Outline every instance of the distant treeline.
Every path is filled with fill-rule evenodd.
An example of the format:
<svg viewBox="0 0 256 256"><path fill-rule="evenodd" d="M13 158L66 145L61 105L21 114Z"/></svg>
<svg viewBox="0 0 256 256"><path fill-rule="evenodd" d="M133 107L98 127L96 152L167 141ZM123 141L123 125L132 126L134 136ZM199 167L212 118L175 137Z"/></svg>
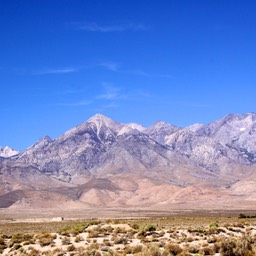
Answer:
<svg viewBox="0 0 256 256"><path fill-rule="evenodd" d="M256 218L256 215L250 215L252 216L246 215L241 213L240 215L239 213L239 218Z"/></svg>

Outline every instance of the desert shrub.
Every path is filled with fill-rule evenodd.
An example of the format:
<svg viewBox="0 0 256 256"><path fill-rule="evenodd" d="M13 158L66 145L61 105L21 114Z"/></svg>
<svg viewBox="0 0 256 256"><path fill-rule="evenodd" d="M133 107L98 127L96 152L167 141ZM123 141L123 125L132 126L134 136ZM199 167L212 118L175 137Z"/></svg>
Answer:
<svg viewBox="0 0 256 256"><path fill-rule="evenodd" d="M116 219L112 222L115 224L120 224L121 222L121 220L120 219Z"/></svg>
<svg viewBox="0 0 256 256"><path fill-rule="evenodd" d="M183 252L183 250L179 245L171 243L169 243L165 246L164 251L170 253L172 255L178 255Z"/></svg>
<svg viewBox="0 0 256 256"><path fill-rule="evenodd" d="M234 251L236 247L236 242L234 240L228 239L224 239L226 240L222 241L220 250L222 256L237 256L234 253Z"/></svg>
<svg viewBox="0 0 256 256"><path fill-rule="evenodd" d="M15 234L11 236L9 241L8 242L8 247L10 248L14 246L14 244L19 244L24 242L28 240L30 240L34 237L33 236L32 234L23 234L17 233L19 234Z"/></svg>
<svg viewBox="0 0 256 256"><path fill-rule="evenodd" d="M160 250L157 246L149 246L151 247L144 248L139 254L139 255L144 256L161 256L162 254Z"/></svg>
<svg viewBox="0 0 256 256"><path fill-rule="evenodd" d="M67 249L68 252L71 252L76 250L76 247L72 244L68 246Z"/></svg>
<svg viewBox="0 0 256 256"><path fill-rule="evenodd" d="M190 245L188 249L187 249L189 253L191 253L195 254L199 253L200 248L198 246L194 245Z"/></svg>
<svg viewBox="0 0 256 256"><path fill-rule="evenodd" d="M209 229L205 231L205 235L207 236L215 234L218 234L219 232L218 230L218 226L214 226L214 223Z"/></svg>
<svg viewBox="0 0 256 256"><path fill-rule="evenodd" d="M116 237L116 239L114 241L115 244L127 244L128 242L127 238L124 236L120 236Z"/></svg>
<svg viewBox="0 0 256 256"><path fill-rule="evenodd" d="M55 248L52 253L52 255L57 256L64 256L65 254L65 252L60 248Z"/></svg>
<svg viewBox="0 0 256 256"><path fill-rule="evenodd" d="M108 224L112 223L112 220L111 219L107 219L106 218L105 223Z"/></svg>
<svg viewBox="0 0 256 256"><path fill-rule="evenodd" d="M82 236L78 235L76 236L74 241L77 243L81 241L84 241L84 238Z"/></svg>
<svg viewBox="0 0 256 256"><path fill-rule="evenodd" d="M215 253L219 253L220 251L220 247L221 247L219 242L215 242L217 243L214 243L213 248L215 252Z"/></svg>
<svg viewBox="0 0 256 256"><path fill-rule="evenodd" d="M210 247L203 247L202 249L201 247L200 253L203 255L214 255L215 254L214 250Z"/></svg>
<svg viewBox="0 0 256 256"><path fill-rule="evenodd" d="M241 232L241 230L237 228L233 227L229 227L228 230L234 232Z"/></svg>
<svg viewBox="0 0 256 256"><path fill-rule="evenodd" d="M76 255L83 256L102 256L101 252L100 252L96 250L88 250L88 249L82 252L83 253L79 253ZM111 255L113 254L108 254Z"/></svg>
<svg viewBox="0 0 256 256"><path fill-rule="evenodd" d="M103 239L103 244L107 246L111 246L112 244L109 239Z"/></svg>
<svg viewBox="0 0 256 256"><path fill-rule="evenodd" d="M147 234L146 232L142 230L143 231L139 231L137 234L137 238L143 240L146 238Z"/></svg>
<svg viewBox="0 0 256 256"><path fill-rule="evenodd" d="M69 237L62 237L61 242L62 240L62 245L67 245L71 244L71 241Z"/></svg>
<svg viewBox="0 0 256 256"><path fill-rule="evenodd" d="M241 238L236 240L234 239L228 238L223 241L222 242L220 248L220 252L222 256L251 256L256 255L256 240L249 236L245 236Z"/></svg>
<svg viewBox="0 0 256 256"><path fill-rule="evenodd" d="M71 236L70 231L64 230L63 230L59 232L60 235L70 237Z"/></svg>
<svg viewBox="0 0 256 256"><path fill-rule="evenodd" d="M101 224L101 221L99 220L92 220L87 224L88 226L93 225L97 225Z"/></svg>
<svg viewBox="0 0 256 256"><path fill-rule="evenodd" d="M89 232L88 237L89 238L95 238L99 237L100 233L98 230L93 230Z"/></svg>
<svg viewBox="0 0 256 256"><path fill-rule="evenodd" d="M159 247L163 248L164 247L166 246L166 241L168 240L164 239L160 239L159 242Z"/></svg>
<svg viewBox="0 0 256 256"><path fill-rule="evenodd" d="M245 227L244 223L237 222L239 223L235 223L234 226L237 227L241 228L245 228Z"/></svg>
<svg viewBox="0 0 256 256"><path fill-rule="evenodd" d="M0 253L4 252L2 251L4 250L8 247L5 245L0 245Z"/></svg>
<svg viewBox="0 0 256 256"><path fill-rule="evenodd" d="M17 250L23 247L22 246L21 244L14 244L11 249L10 251L15 251L15 254Z"/></svg>
<svg viewBox="0 0 256 256"><path fill-rule="evenodd" d="M210 243L216 243L218 239L215 237L209 237L208 239L207 237L207 242Z"/></svg>
<svg viewBox="0 0 256 256"><path fill-rule="evenodd" d="M226 233L226 229L225 229L221 227L217 229L218 233L222 233L220 232L225 233Z"/></svg>
<svg viewBox="0 0 256 256"><path fill-rule="evenodd" d="M37 250L33 247L29 247L27 252L26 253L27 256L36 256L40 255L40 254L39 250Z"/></svg>
<svg viewBox="0 0 256 256"><path fill-rule="evenodd" d="M134 245L136 246L131 246L130 249L129 248L131 254L133 254L138 253L142 251L143 247L142 245ZM127 250L126 252L128 253Z"/></svg>
<svg viewBox="0 0 256 256"><path fill-rule="evenodd" d="M156 226L153 224L146 224L148 225L144 226L143 230L146 232L149 232L156 231Z"/></svg>
<svg viewBox="0 0 256 256"><path fill-rule="evenodd" d="M0 253L2 253L5 248L6 250L7 246L7 245L4 238L0 237Z"/></svg>
<svg viewBox="0 0 256 256"><path fill-rule="evenodd" d="M58 230L58 233L62 235L70 236L70 234L76 235L85 231L85 229L91 224L87 223L78 223L78 224L71 226L65 227Z"/></svg>
<svg viewBox="0 0 256 256"><path fill-rule="evenodd" d="M159 236L162 237L165 235L165 232L166 231L162 230L159 232Z"/></svg>
<svg viewBox="0 0 256 256"><path fill-rule="evenodd" d="M81 233L87 228L89 224L88 223L84 224L86 223L81 223L83 224L79 224L73 227L72 226L72 230L76 231L80 233Z"/></svg>
<svg viewBox="0 0 256 256"><path fill-rule="evenodd" d="M22 247L22 245L18 243L15 243L11 249L11 251L15 251Z"/></svg>
<svg viewBox="0 0 256 256"><path fill-rule="evenodd" d="M28 245L35 244L35 240L33 239L23 242L23 245Z"/></svg>
<svg viewBox="0 0 256 256"><path fill-rule="evenodd" d="M105 235L108 234L112 233L114 229L114 228L110 226L105 226L107 227L101 228L101 230Z"/></svg>
<svg viewBox="0 0 256 256"><path fill-rule="evenodd" d="M208 226L213 229L217 229L219 226L218 221L214 221L216 222L213 222Z"/></svg>
<svg viewBox="0 0 256 256"><path fill-rule="evenodd" d="M54 243L54 239L56 239L56 235L53 235L49 233L44 233L37 235L36 238L37 239L39 244L43 247L43 246L47 246Z"/></svg>
<svg viewBox="0 0 256 256"><path fill-rule="evenodd" d="M191 253L184 251L180 253L179 256L195 256L191 254ZM161 256L174 256L171 254L166 254L166 252L163 252ZM202 256L200 253L199 255L195 255L198 256Z"/></svg>
<svg viewBox="0 0 256 256"><path fill-rule="evenodd" d="M21 255L26 255L26 250L22 247L21 246L18 250Z"/></svg>
<svg viewBox="0 0 256 256"><path fill-rule="evenodd" d="M139 230L140 226L136 223L134 223L130 226L134 229L137 230Z"/></svg>
<svg viewBox="0 0 256 256"><path fill-rule="evenodd" d="M91 244L86 248L89 250L98 250L99 248L99 244L96 242Z"/></svg>
<svg viewBox="0 0 256 256"><path fill-rule="evenodd" d="M51 238L41 238L39 241L39 243L42 247L50 245L54 242L53 241Z"/></svg>
<svg viewBox="0 0 256 256"><path fill-rule="evenodd" d="M138 232L137 236L139 239L143 239L148 235L152 234L155 230L156 232L156 228L155 225L151 224L147 224L147 225L140 227L140 231Z"/></svg>
<svg viewBox="0 0 256 256"><path fill-rule="evenodd" d="M190 243L194 241L195 239L194 238L190 236L191 237L187 237L186 241Z"/></svg>
<svg viewBox="0 0 256 256"><path fill-rule="evenodd" d="M119 227L117 227L114 231L114 233L118 234L121 233L127 233L128 232L125 228Z"/></svg>
<svg viewBox="0 0 256 256"><path fill-rule="evenodd" d="M135 231L130 231L126 233L126 236L131 239L133 239L135 234L138 232Z"/></svg>
<svg viewBox="0 0 256 256"><path fill-rule="evenodd" d="M141 238L141 242L145 244L151 244L151 240L149 238L145 237L142 239Z"/></svg>

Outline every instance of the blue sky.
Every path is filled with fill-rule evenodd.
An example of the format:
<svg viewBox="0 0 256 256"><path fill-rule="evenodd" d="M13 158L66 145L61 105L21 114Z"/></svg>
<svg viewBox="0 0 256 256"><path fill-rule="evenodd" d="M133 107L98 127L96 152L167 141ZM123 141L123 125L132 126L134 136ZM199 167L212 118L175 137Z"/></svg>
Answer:
<svg viewBox="0 0 256 256"><path fill-rule="evenodd" d="M255 16L256 2L252 0L150 0L41 0L0 0L0 80L1 96L0 114L1 118L0 135L0 146L8 145L19 150L24 149L46 135L55 138L74 126L80 124L96 113L101 113L122 123L135 122L148 126L160 120L179 126L185 126L195 123L208 123L229 113L243 113L255 111L256 103L256 20Z"/></svg>

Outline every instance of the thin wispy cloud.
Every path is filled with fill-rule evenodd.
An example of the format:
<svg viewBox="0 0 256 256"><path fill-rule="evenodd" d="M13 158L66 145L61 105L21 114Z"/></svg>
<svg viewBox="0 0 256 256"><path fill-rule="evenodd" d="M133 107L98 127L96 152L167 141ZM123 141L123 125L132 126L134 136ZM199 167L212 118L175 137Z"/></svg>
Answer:
<svg viewBox="0 0 256 256"><path fill-rule="evenodd" d="M104 63L100 63L99 66L101 66L107 69L108 70L116 72L119 72L120 68L120 64L115 62L102 62Z"/></svg>
<svg viewBox="0 0 256 256"><path fill-rule="evenodd" d="M58 93L58 94L63 95L72 95L79 94L83 94L87 92L87 89L65 89L67 90L63 90Z"/></svg>
<svg viewBox="0 0 256 256"><path fill-rule="evenodd" d="M108 70L109 71L125 74L140 76L148 77L163 78L172 78L172 76L168 74L154 73L146 72L140 69L123 69L119 63L115 62L104 62L97 65L100 66Z"/></svg>
<svg viewBox="0 0 256 256"><path fill-rule="evenodd" d="M188 108L208 108L213 107L211 104L202 102L189 101L177 100L173 98L158 96L149 93L143 92L137 92L137 100L139 99L144 101L151 102L158 105L163 105L176 107L183 108L183 107Z"/></svg>
<svg viewBox="0 0 256 256"><path fill-rule="evenodd" d="M93 101L83 100L81 101L79 101L71 103L58 103L53 105L58 106L65 106L69 107L67 106L72 106L76 107L76 106L78 107L83 106L87 106L93 103Z"/></svg>
<svg viewBox="0 0 256 256"><path fill-rule="evenodd" d="M151 73L143 71L144 70L126 70L122 72L124 73L134 75L148 77L164 78L172 78L172 76L168 74L167 74Z"/></svg>
<svg viewBox="0 0 256 256"><path fill-rule="evenodd" d="M105 108L114 108L118 106L117 102L118 103L121 99L122 100L126 99L127 95L124 94L122 88L114 86L113 84L104 82L101 85L101 90L102 90L100 94L97 94L87 99L77 100L71 103L69 98L69 102L64 102L54 104L54 106L71 107L79 107L86 106L94 104L97 105L101 105ZM69 97L74 94L85 92L87 91L77 90L69 90L69 89L61 92L61 94L65 95Z"/></svg>
<svg viewBox="0 0 256 256"><path fill-rule="evenodd" d="M32 73L35 75L39 75L56 74L66 74L71 73L78 72L78 69L76 68L70 67L67 67L63 68L59 68L55 69L53 68L38 70Z"/></svg>
<svg viewBox="0 0 256 256"><path fill-rule="evenodd" d="M114 32L118 32L133 31L131 32L143 31L148 30L148 27L140 23L132 23L120 24L104 25L100 25L94 22L90 23L85 23L78 25L78 29L81 30L91 32L98 32L105 33Z"/></svg>
<svg viewBox="0 0 256 256"><path fill-rule="evenodd" d="M110 103L103 106L103 109L110 109L117 108L120 106L115 102L110 102Z"/></svg>
<svg viewBox="0 0 256 256"><path fill-rule="evenodd" d="M119 96L117 92L113 91L114 92L110 91L108 92L104 93L97 96L97 100L98 99L113 100L118 98Z"/></svg>
<svg viewBox="0 0 256 256"><path fill-rule="evenodd" d="M103 93L98 95L96 98L96 99L113 100L118 100L126 98L126 95L123 93L122 92L121 88L116 87L111 84L107 83L103 83L102 85L104 90L103 89Z"/></svg>

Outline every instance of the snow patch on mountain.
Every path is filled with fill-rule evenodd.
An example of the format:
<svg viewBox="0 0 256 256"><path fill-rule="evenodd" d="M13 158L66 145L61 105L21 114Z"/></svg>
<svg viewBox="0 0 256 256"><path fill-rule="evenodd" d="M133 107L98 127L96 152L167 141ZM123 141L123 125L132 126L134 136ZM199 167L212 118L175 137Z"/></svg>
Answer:
<svg viewBox="0 0 256 256"><path fill-rule="evenodd" d="M5 148L1 147L0 148L0 157L8 158L19 154L19 151L17 151L13 149L8 146L4 147Z"/></svg>
<svg viewBox="0 0 256 256"><path fill-rule="evenodd" d="M142 132L146 129L144 127L138 124L134 123L130 123L128 124L124 124L118 132L117 135L119 136L130 133L132 130L136 130L140 132Z"/></svg>
<svg viewBox="0 0 256 256"><path fill-rule="evenodd" d="M135 129L141 132L143 132L145 129L142 125L134 123L130 123L126 125L133 129Z"/></svg>
<svg viewBox="0 0 256 256"><path fill-rule="evenodd" d="M100 130L103 125L109 128L112 128L114 130L118 129L120 126L120 124L109 118L101 114L96 114L93 116L88 120L86 121L89 123L94 123L96 126L98 131L99 130Z"/></svg>

